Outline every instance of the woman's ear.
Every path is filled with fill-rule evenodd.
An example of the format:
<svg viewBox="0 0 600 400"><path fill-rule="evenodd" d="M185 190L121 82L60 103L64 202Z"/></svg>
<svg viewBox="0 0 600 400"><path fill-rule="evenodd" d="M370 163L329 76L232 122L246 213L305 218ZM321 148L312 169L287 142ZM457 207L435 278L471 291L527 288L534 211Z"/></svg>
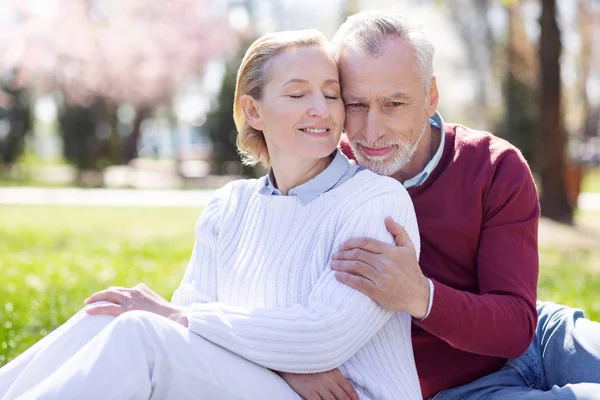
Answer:
<svg viewBox="0 0 600 400"><path fill-rule="evenodd" d="M240 99L240 103L242 111L243 112L247 122L251 127L261 132L264 128L264 123L261 117L259 109L259 105L258 101L249 95L243 95Z"/></svg>

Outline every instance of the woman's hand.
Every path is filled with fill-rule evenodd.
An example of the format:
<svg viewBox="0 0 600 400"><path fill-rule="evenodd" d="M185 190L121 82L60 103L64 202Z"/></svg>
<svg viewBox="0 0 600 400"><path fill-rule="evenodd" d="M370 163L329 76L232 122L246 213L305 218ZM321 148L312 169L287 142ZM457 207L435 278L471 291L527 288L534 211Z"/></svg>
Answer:
<svg viewBox="0 0 600 400"><path fill-rule="evenodd" d="M350 383L337 368L336 370L313 374L298 374L279 372L278 373L303 400L359 400L358 394Z"/></svg>
<svg viewBox="0 0 600 400"><path fill-rule="evenodd" d="M151 312L166 317L187 327L187 309L184 307L173 305L155 292L146 285L142 283L130 288L112 287L94 294L85 300L85 304L90 304L100 301L107 301L114 304L106 304L89 307L86 311L91 315L110 315L117 316L125 312L135 310L139 310Z"/></svg>

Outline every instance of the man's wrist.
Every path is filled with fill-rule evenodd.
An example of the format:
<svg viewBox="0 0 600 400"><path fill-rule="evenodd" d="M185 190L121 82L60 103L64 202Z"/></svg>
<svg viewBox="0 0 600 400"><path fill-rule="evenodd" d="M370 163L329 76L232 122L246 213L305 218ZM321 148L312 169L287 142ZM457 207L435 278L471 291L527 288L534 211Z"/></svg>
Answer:
<svg viewBox="0 0 600 400"><path fill-rule="evenodd" d="M428 278L424 277L424 279L420 287L419 295L416 296L417 301L416 302L415 311L411 313L412 317L419 321L425 319L429 315L431 308L433 296L433 285L432 281Z"/></svg>

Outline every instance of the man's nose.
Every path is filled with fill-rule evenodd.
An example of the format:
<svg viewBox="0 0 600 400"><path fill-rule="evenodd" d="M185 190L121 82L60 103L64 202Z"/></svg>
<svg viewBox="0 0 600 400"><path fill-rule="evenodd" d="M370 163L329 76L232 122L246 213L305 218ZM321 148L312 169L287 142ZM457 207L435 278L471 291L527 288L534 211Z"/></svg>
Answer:
<svg viewBox="0 0 600 400"><path fill-rule="evenodd" d="M323 119L328 119L330 114L329 111L329 106L326 98L322 95L316 95L313 100L313 104L309 110L309 115L312 117L317 117Z"/></svg>
<svg viewBox="0 0 600 400"><path fill-rule="evenodd" d="M369 109L366 114L366 119L363 133L364 139L370 142L375 142L384 135L384 125L382 120L382 116L376 111L378 110Z"/></svg>

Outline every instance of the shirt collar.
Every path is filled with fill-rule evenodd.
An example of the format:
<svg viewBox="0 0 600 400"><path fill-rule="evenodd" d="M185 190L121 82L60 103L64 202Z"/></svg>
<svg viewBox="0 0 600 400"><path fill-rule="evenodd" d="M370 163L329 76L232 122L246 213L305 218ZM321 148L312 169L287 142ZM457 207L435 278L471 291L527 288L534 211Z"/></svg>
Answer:
<svg viewBox="0 0 600 400"><path fill-rule="evenodd" d="M289 190L288 196L297 196L302 203L306 204L313 200L318 196L334 187L339 180L346 174L350 165L349 159L337 148L332 154L334 158L327 168L322 172L313 178L303 184ZM265 185L260 189L260 193L266 195L283 195L281 191L273 185L274 177L272 167L265 179Z"/></svg>
<svg viewBox="0 0 600 400"><path fill-rule="evenodd" d="M412 178L405 181L403 185L407 188L417 187L423 184L438 164L442 156L445 143L445 128L443 119L440 113L436 112L430 119L430 124L435 127L439 129L441 133L441 138L439 146L436 152L433 157L421 172Z"/></svg>

